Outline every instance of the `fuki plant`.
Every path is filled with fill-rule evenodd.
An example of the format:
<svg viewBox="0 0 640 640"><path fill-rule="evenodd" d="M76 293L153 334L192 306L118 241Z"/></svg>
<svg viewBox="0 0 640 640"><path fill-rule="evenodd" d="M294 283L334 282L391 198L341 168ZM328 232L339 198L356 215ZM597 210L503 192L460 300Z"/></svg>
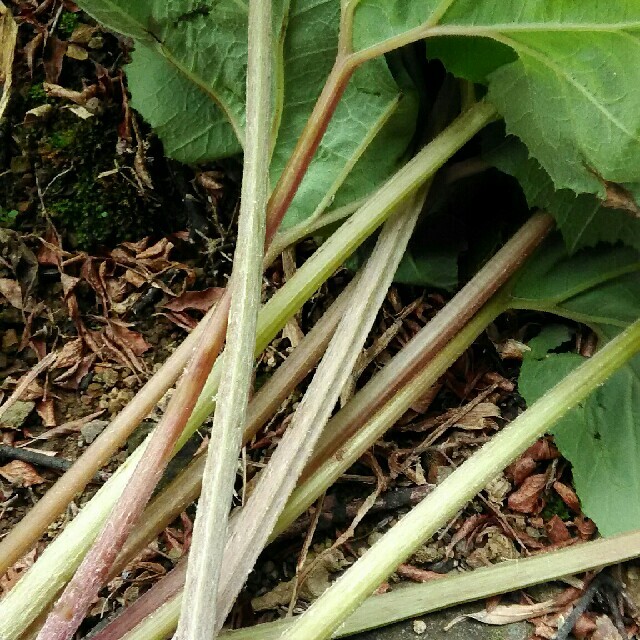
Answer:
<svg viewBox="0 0 640 640"><path fill-rule="evenodd" d="M571 464L581 504L604 536L627 535L624 545L605 540L593 543L603 562L580 562L578 553L559 556L553 575L532 560L519 583L509 565L475 573L445 604L499 592L639 555L640 506L637 500L640 472L637 427L640 397L640 3L635 1L569 0L247 0L79 0L78 5L103 26L134 41L127 75L133 105L158 134L167 155L192 166L243 154L244 164L237 245L231 278L222 299L92 445L0 543L2 572L27 551L174 384L176 388L158 427L86 505L0 603L0 639L12 640L36 631L42 640L72 638L101 587L201 493L189 557L98 634L98 639L179 637L183 640L216 636L262 549L299 516L405 413L499 315L516 310L544 312L552 319L529 344L518 385L530 407L469 458L371 548L300 617L250 637L316 640L330 637L344 621L354 631L392 620L357 612L383 580L534 441L548 431ZM337 411L333 412L393 279L456 293L416 336ZM461 183L499 172L515 178L531 212L526 220L475 212L478 233L469 233L467 271L460 270L463 245L442 231L455 223L449 199ZM249 400L254 361L319 287L344 263L355 271L353 280L260 391ZM268 465L259 473L243 506L229 514L239 451L276 412L282 402L311 371L313 377ZM313 235L320 246L260 308L262 270L290 245ZM169 459L213 413L210 445L161 493L149 501ZM580 322L598 336L598 350L590 359L567 351ZM407 606L404 617L428 610Z"/></svg>

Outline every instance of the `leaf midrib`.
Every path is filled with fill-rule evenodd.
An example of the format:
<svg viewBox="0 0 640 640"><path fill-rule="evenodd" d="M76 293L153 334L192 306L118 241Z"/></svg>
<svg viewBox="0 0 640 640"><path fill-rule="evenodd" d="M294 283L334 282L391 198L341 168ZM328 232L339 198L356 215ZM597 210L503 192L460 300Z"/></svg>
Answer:
<svg viewBox="0 0 640 640"><path fill-rule="evenodd" d="M485 25L450 25L434 24L435 14L440 7L438 7L429 18L419 25L396 35L359 50L355 54L358 60L365 60L388 52L394 49L429 37L444 36L466 36L493 37L498 34L533 33L545 33L558 32L563 33L594 32L625 33L631 31L640 31L640 21L634 21L610 23L585 23L535 22L518 24L508 23ZM441 18L454 3L445 2L446 10L442 12Z"/></svg>

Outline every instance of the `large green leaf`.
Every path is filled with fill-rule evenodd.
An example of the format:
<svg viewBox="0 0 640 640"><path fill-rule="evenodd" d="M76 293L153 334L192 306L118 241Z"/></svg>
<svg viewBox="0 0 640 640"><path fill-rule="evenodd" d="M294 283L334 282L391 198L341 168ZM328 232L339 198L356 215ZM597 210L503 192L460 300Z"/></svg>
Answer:
<svg viewBox="0 0 640 640"><path fill-rule="evenodd" d="M299 188L282 225L283 229L294 225L313 215L318 215L333 204L339 206L367 196L397 168L415 128L417 105L412 89L406 85L402 95L382 57L366 63L355 72L336 110L305 177ZM340 4L339 0L292 0L283 57L284 81L284 97L281 122L272 162L273 180L279 176L304 127L334 62L337 50ZM371 144L373 153L365 153Z"/></svg>
<svg viewBox="0 0 640 640"><path fill-rule="evenodd" d="M360 0L355 9L354 45L358 51L377 46L384 50L403 42L434 36L463 36L492 39L513 49L518 57L517 61L500 67L489 76L489 97L506 121L508 131L520 137L551 177L557 188L605 196L605 181L624 183L638 181L640 161L640 3L634 0L576 2L572 0L506 0L428 0L410 3L405 0ZM466 65L460 60L457 71Z"/></svg>
<svg viewBox="0 0 640 640"><path fill-rule="evenodd" d="M500 67L517 59L515 52L509 47L495 40L484 37L441 36L427 39L427 57L441 60L449 72L456 76L469 80L476 83L487 84L489 75Z"/></svg>
<svg viewBox="0 0 640 640"><path fill-rule="evenodd" d="M553 429L556 443L562 453L572 464L574 483L585 513L594 520L604 536L640 528L640 502L637 498L640 491L640 443L638 419L640 415L640 357L636 357L627 365L618 371L583 403L560 420ZM546 353L566 339L551 326L555 340L550 341L549 330L531 342L532 350L524 359L519 380L519 390L529 405L534 402L584 360L580 355L566 353ZM600 291L597 296L603 306L610 308L616 304L605 291ZM538 349L538 343L546 348Z"/></svg>
<svg viewBox="0 0 640 640"><path fill-rule="evenodd" d="M509 307L541 310L582 320L586 316L598 318L597 323L619 325L619 318L624 318L624 324L640 315L640 253L631 247L604 245L579 251L569 256L563 243L558 236L553 236L541 246L520 271L511 288Z"/></svg>
<svg viewBox="0 0 640 640"><path fill-rule="evenodd" d="M640 503L637 498L640 481L640 439L638 435L640 408L640 357L636 357L594 392L586 401L566 415L553 429L556 441L563 455L572 463L575 485L585 513L595 521L603 534L608 535L640 527ZM588 324L604 343L640 316L640 253L628 247L601 246L582 250L569 257L560 239L553 237L525 264L511 290L510 307L541 310ZM551 352L571 338L567 327L552 324L530 343L531 351L525 356L519 379L519 391L530 405L584 360L577 354Z"/></svg>
<svg viewBox="0 0 640 640"><path fill-rule="evenodd" d="M499 169L517 178L531 207L540 207L553 215L562 234L568 249L572 252L583 247L592 246L600 242L612 243L622 241L636 249L640 249L640 221L629 211L605 206L599 198L592 194L576 194L568 189L556 190L550 177L537 161L529 155L527 148L514 137L509 137L504 143L485 153L485 157Z"/></svg>
<svg viewBox="0 0 640 640"><path fill-rule="evenodd" d="M81 7L105 25L134 38L135 46L127 71L133 105L154 128L164 144L166 153L182 162L195 163L214 160L241 152L245 142L245 99L247 43L247 6L242 0L153 0L139 3L122 0L80 0ZM343 185L346 194L359 198L369 193L395 169L415 128L415 101L401 94L382 58L364 64L351 81L284 222L285 228L325 209ZM307 120L336 57L340 7L340 0L274 0L274 30L277 72L274 82L274 145L271 182L276 181ZM372 140L385 152L369 159L363 167L358 162ZM360 170L350 179L349 175L355 164ZM375 138L382 127L381 138Z"/></svg>

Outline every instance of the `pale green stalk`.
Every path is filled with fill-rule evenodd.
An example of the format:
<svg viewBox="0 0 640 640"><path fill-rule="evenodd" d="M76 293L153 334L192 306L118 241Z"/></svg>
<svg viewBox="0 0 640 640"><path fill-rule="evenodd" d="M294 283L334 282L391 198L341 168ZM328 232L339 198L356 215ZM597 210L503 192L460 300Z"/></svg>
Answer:
<svg viewBox="0 0 640 640"><path fill-rule="evenodd" d="M279 231L275 236L265 255L264 263L265 268L271 265L276 258L286 249L304 238L309 237L315 234L324 227L341 222L355 212L365 203L366 199L361 199L338 208L309 220L304 221L291 228L284 231Z"/></svg>
<svg viewBox="0 0 640 640"><path fill-rule="evenodd" d="M420 616L456 605L522 589L539 584L626 561L640 556L640 531L634 531L609 538L587 542L558 550L457 574L452 573L443 578L422 584L402 585L387 593L370 597L358 608L332 636L336 638L348 636ZM277 640L295 621L290 618L223 633L221 637L230 640Z"/></svg>
<svg viewBox="0 0 640 640"><path fill-rule="evenodd" d="M425 394L499 314L505 310L504 297L498 294L474 316L472 320L441 349L415 377L397 391L388 402L344 443L339 450L329 457L292 493L272 535L272 540L282 533L317 500L318 496L334 484L337 479L351 466L404 415L408 408Z"/></svg>
<svg viewBox="0 0 640 640"><path fill-rule="evenodd" d="M283 640L326 640L396 567L457 513L461 508L503 469L552 426L568 411L578 404L640 350L640 319L633 324L555 386L450 475L428 496L370 549L281 636Z"/></svg>
<svg viewBox="0 0 640 640"><path fill-rule="evenodd" d="M333 410L346 381L362 349L404 253L424 203L427 187L401 205L396 215L385 223L372 253L361 271L349 312L342 318L303 398L295 412L288 428L265 469L261 472L256 485L245 505L230 527L230 533L226 545L218 598L218 607L222 613L219 628L230 610L248 575L269 538L270 533L296 484L299 476Z"/></svg>
<svg viewBox="0 0 640 640"><path fill-rule="evenodd" d="M423 395L430 386L435 383L486 328L489 323L505 309L505 297L501 295L494 297L426 366L416 377L398 391L388 403L306 481L294 490L271 535L270 541L282 533L341 475L402 416L409 406ZM177 624L182 593L179 593L152 614L147 617L134 629L123 637L129 640L160 640L171 635Z"/></svg>
<svg viewBox="0 0 640 640"><path fill-rule="evenodd" d="M225 348L221 366L222 374L194 527L185 583L185 597L176 637L185 640L214 637L216 628L222 625L225 616L215 608L230 506L232 501L237 466L252 381L257 322L262 286L262 265L264 253L266 211L269 189L271 85L273 60L272 51L271 0L250 0L248 24L247 117L246 128L248 144L245 149L238 232L231 284L231 302Z"/></svg>
<svg viewBox="0 0 640 640"><path fill-rule="evenodd" d="M286 323L324 282L364 240L384 222L398 204L430 177L460 148L496 116L492 105L480 102L457 119L379 189L337 232L333 234L277 293L262 308L258 318L256 342L256 353L260 354ZM34 565L0 603L0 639L15 640L45 608L72 575L95 538L122 491L129 480L146 444L141 446L84 507L78 515L48 547ZM221 369L215 365L179 443L178 448L198 429L214 408Z"/></svg>

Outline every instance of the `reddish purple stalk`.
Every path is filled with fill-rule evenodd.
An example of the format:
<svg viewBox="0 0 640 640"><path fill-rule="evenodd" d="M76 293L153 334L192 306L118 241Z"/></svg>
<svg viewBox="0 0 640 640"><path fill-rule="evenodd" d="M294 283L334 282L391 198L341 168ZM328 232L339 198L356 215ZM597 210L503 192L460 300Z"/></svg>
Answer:
<svg viewBox="0 0 640 640"><path fill-rule="evenodd" d="M171 456L176 443L195 405L222 345L229 307L230 297L227 289L206 328L160 422L151 437L146 450L134 472L135 481L128 484L97 539L58 600L37 637L40 640L67 640L75 633L103 584L116 557L161 477Z"/></svg>
<svg viewBox="0 0 640 640"><path fill-rule="evenodd" d="M121 548L160 479L223 344L231 296L227 288L207 326L181 379L162 419L155 430L129 484L111 513L102 531L58 600L37 637L37 640L68 640L77 630L90 606L97 597ZM339 57L268 204L265 246L269 245L314 155L353 71L347 57Z"/></svg>

